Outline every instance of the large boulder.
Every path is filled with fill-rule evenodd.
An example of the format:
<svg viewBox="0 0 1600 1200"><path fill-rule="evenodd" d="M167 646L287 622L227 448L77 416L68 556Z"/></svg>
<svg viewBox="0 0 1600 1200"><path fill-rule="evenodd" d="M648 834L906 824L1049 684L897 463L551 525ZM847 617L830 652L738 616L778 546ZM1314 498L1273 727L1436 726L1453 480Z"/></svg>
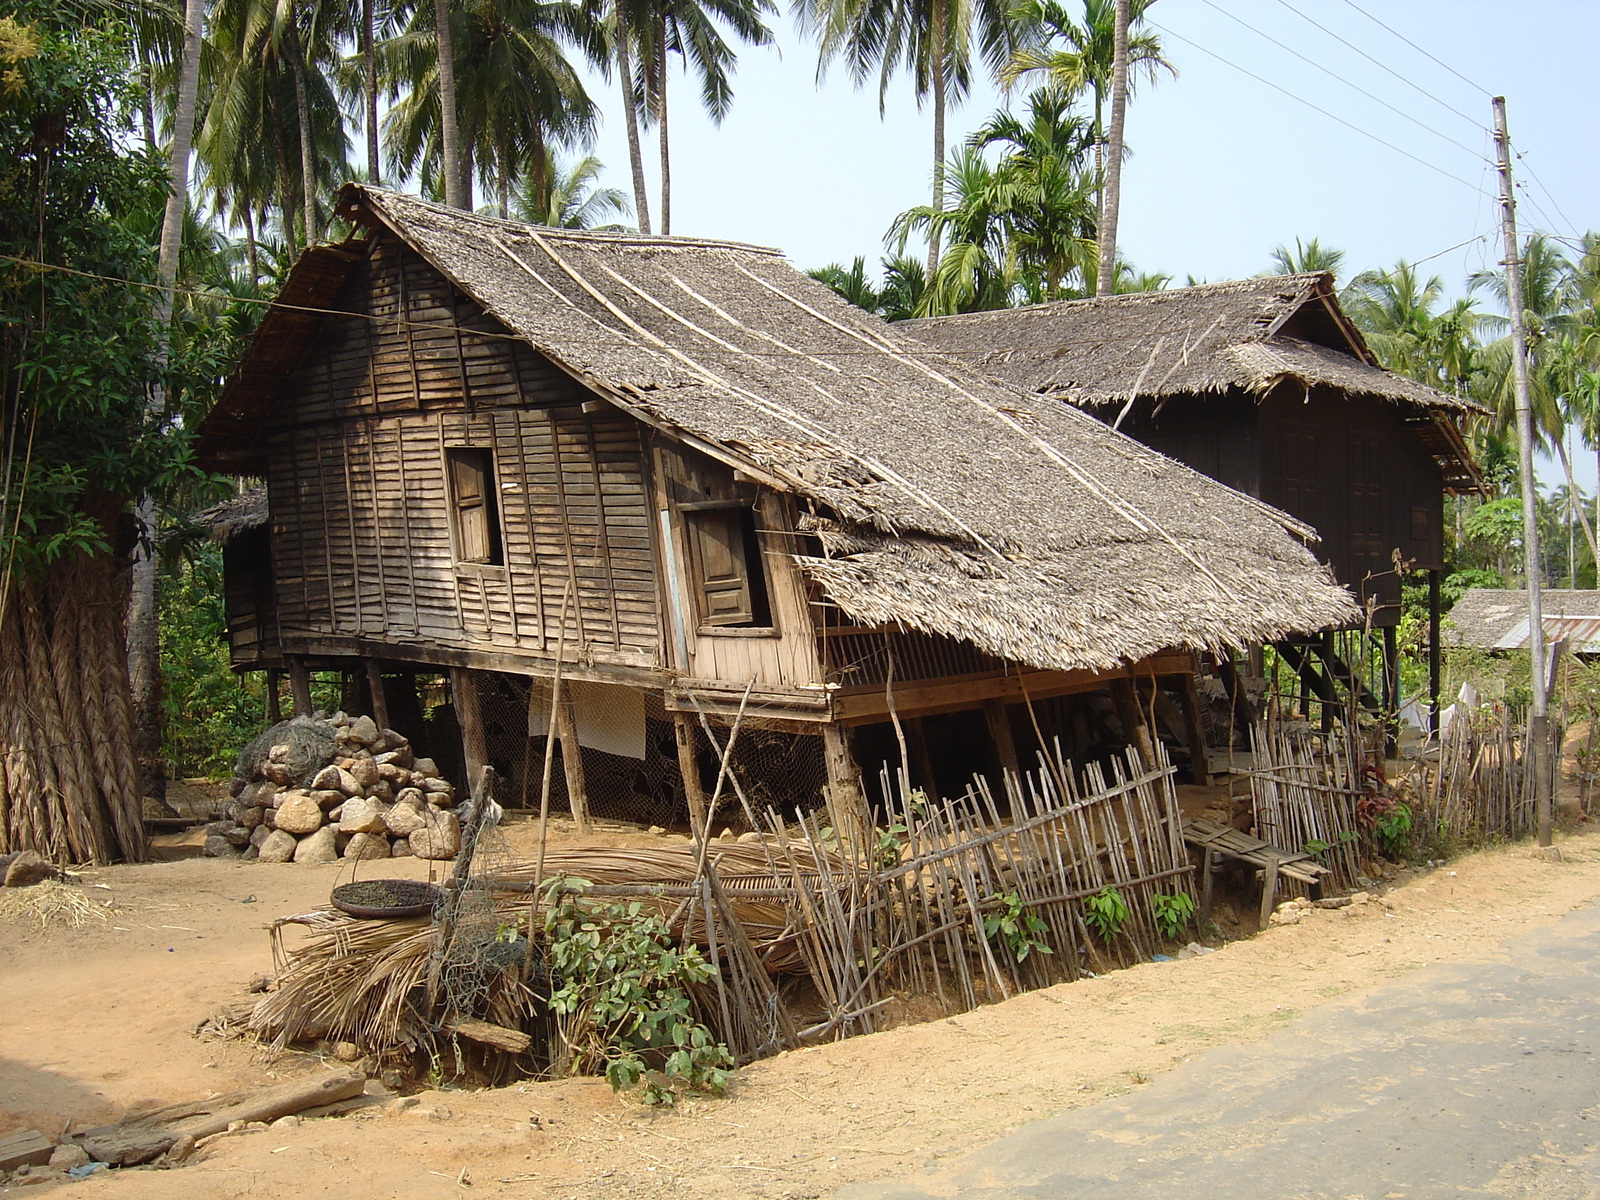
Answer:
<svg viewBox="0 0 1600 1200"><path fill-rule="evenodd" d="M376 800L363 797L354 797L345 802L341 810L339 828L341 832L356 834L374 834L386 831L385 816L386 807Z"/></svg>
<svg viewBox="0 0 1600 1200"><path fill-rule="evenodd" d="M300 841L294 850L293 861L298 864L315 864L335 861L339 856L335 826L325 825Z"/></svg>
<svg viewBox="0 0 1600 1200"><path fill-rule="evenodd" d="M306 792L293 792L288 794L282 805L276 810L275 825L278 830L296 834L308 834L314 832L324 825L324 814L316 799Z"/></svg>
<svg viewBox="0 0 1600 1200"><path fill-rule="evenodd" d="M387 832L392 836L398 838L408 838L410 834L425 827L427 823L421 804L397 803L387 811L384 819Z"/></svg>
<svg viewBox="0 0 1600 1200"><path fill-rule="evenodd" d="M371 717L363 715L352 720L349 726L344 732L344 740L365 747L371 747L380 740L380 731Z"/></svg>
<svg viewBox="0 0 1600 1200"><path fill-rule="evenodd" d="M460 848L460 823L452 812L434 810L427 816L427 824L409 835L410 846L416 856L423 859L444 860L454 858Z"/></svg>
<svg viewBox="0 0 1600 1200"><path fill-rule="evenodd" d="M281 830L276 830L269 833L258 846L258 858L260 862L275 863L286 863L295 857L298 843L294 836Z"/></svg>
<svg viewBox="0 0 1600 1200"><path fill-rule="evenodd" d="M275 725L248 743L240 753L234 774L246 779L283 774L292 785L307 784L336 753L334 727L326 721L311 717L301 716ZM277 768L269 775L261 769L271 760ZM285 747L275 760L271 759L272 751L279 746Z"/></svg>
<svg viewBox="0 0 1600 1200"><path fill-rule="evenodd" d="M363 832L354 834L346 844L343 853L343 857L350 860L360 860L390 857L390 848L388 840L380 834Z"/></svg>

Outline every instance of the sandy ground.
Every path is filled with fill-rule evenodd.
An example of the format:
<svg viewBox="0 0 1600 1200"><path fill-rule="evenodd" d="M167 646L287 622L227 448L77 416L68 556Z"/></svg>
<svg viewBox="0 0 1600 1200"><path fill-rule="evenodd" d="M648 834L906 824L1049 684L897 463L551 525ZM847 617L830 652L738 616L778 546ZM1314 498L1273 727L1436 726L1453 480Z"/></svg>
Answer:
<svg viewBox="0 0 1600 1200"><path fill-rule="evenodd" d="M1422 965L1494 957L1501 941L1600 897L1600 831L1563 838L1564 862L1547 864L1520 846L1476 853L1397 887L1378 905L1327 911L1198 958L1143 966L1030 994L965 1015L782 1055L739 1071L725 1099L688 1099L674 1112L647 1111L593 1079L532 1083L485 1092L425 1092L407 1112L370 1111L215 1141L178 1172L124 1171L50 1189L100 1197L229 1197L664 1196L815 1197L846 1183L915 1174L1037 1118L1126 1092L1211 1045L1249 1043L1333 998L1374 988ZM0 1132L33 1126L55 1137L70 1118L77 1129L138 1109L328 1069L314 1058L194 1034L216 1005L241 998L249 979L272 969L263 922L319 905L342 868L190 860L86 871L84 881L117 906L109 920L76 930L0 921ZM397 859L412 874L425 876L428 864Z"/></svg>

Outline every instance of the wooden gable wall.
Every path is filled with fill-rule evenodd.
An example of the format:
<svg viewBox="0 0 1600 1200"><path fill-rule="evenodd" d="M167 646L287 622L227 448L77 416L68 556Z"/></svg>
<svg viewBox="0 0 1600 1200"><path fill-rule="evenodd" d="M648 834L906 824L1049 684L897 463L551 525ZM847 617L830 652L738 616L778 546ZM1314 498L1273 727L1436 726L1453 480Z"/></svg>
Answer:
<svg viewBox="0 0 1600 1200"><path fill-rule="evenodd" d="M321 335L285 386L266 435L274 571L283 648L290 653L373 653L374 645L497 650L548 659L556 650L562 601L570 580L577 582L567 622L568 652L599 664L653 668L661 663L662 642L642 429L635 419L606 404L505 330L409 247L379 235L333 305L356 316L326 319ZM492 454L500 542L497 562L466 562L455 518L446 452L469 447Z"/></svg>

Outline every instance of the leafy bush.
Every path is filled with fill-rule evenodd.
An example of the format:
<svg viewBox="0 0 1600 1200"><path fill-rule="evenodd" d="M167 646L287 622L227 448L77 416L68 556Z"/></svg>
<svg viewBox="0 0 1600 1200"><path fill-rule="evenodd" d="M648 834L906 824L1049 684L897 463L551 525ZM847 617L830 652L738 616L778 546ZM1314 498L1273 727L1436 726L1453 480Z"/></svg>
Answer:
<svg viewBox="0 0 1600 1200"><path fill-rule="evenodd" d="M183 560L165 570L161 582L161 651L163 678L164 753L173 776L226 776L242 746L262 730L266 699L258 676L242 677L232 671L224 638L225 622L222 592L222 553L213 542L196 546Z"/></svg>
<svg viewBox="0 0 1600 1200"><path fill-rule="evenodd" d="M1152 896L1152 914L1156 925L1163 938L1174 942L1188 926L1196 910L1195 902L1187 893L1179 892L1172 894L1156 894Z"/></svg>
<svg viewBox="0 0 1600 1200"><path fill-rule="evenodd" d="M1384 853L1392 859L1399 859L1406 849L1410 840L1413 827L1413 815L1410 806L1403 802L1397 802L1386 810L1377 814L1373 823L1374 833Z"/></svg>
<svg viewBox="0 0 1600 1200"><path fill-rule="evenodd" d="M1121 929L1129 916L1129 909L1120 892L1110 884L1084 900L1084 920L1103 942L1109 943Z"/></svg>
<svg viewBox="0 0 1600 1200"><path fill-rule="evenodd" d="M999 908L983 919L984 936L992 942L998 940L1016 963L1021 964L1035 951L1048 955L1054 953L1040 938L1049 931L1047 925L1024 905L1017 893L1011 892L990 899L999 903Z"/></svg>
<svg viewBox="0 0 1600 1200"><path fill-rule="evenodd" d="M721 1094L733 1061L725 1046L714 1042L710 1031L693 1017L687 987L709 981L714 973L694 946L676 946L663 919L645 911L639 902L602 904L561 892L568 882L588 886L581 880L552 882L545 922L551 991L548 1001L575 1074L603 1074L616 1092L641 1084L640 1101L650 1105L671 1105L682 1088Z"/></svg>

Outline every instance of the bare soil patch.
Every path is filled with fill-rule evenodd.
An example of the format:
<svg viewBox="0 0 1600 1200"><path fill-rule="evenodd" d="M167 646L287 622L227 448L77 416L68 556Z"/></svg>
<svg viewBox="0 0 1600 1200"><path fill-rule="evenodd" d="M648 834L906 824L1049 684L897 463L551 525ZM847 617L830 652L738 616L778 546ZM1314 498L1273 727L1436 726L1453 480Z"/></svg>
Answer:
<svg viewBox="0 0 1600 1200"><path fill-rule="evenodd" d="M690 1099L671 1112L649 1112L594 1079L525 1084L482 1092L427 1092L392 1106L216 1141L177 1173L132 1170L56 1188L104 1197L314 1197L381 1196L654 1197L658 1196L811 1197L850 1182L913 1174L1033 1120L1131 1089L1207 1047L1256 1039L1309 1009L1372 988L1423 965L1493 956L1502 940L1600 898L1600 831L1565 837L1559 864L1537 861L1525 845L1483 851L1403 882L1377 904L1311 912L1303 921L1183 962L1149 964L1023 996L967 1014L783 1055L743 1069L724 1099ZM0 1132L35 1126L54 1137L70 1117L78 1129L131 1111L328 1069L314 1057L193 1035L198 1022L271 968L264 922L323 904L332 886L351 877L346 863L315 867L193 859L85 872L84 880L116 905L109 918L75 929L0 922ZM429 864L403 858L384 863L384 874L427 879ZM660 843L652 836L620 829L603 834L615 844ZM513 828L509 836L516 853L533 831Z"/></svg>

